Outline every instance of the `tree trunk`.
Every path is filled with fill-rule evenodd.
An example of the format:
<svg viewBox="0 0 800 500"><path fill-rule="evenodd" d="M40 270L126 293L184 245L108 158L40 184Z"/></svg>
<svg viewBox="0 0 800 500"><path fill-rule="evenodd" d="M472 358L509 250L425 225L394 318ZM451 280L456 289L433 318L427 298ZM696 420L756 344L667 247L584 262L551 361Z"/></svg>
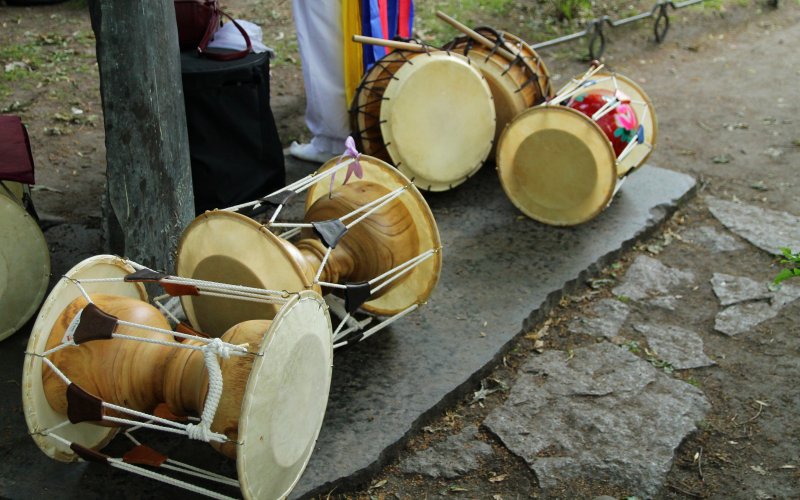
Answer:
<svg viewBox="0 0 800 500"><path fill-rule="evenodd" d="M171 272L174 266L175 252L180 233L193 218L194 208L191 172L174 7L171 1L148 2L109 0L88 0L95 35L106 135L108 199L105 227L118 228L122 238L111 238L112 251L153 268Z"/></svg>

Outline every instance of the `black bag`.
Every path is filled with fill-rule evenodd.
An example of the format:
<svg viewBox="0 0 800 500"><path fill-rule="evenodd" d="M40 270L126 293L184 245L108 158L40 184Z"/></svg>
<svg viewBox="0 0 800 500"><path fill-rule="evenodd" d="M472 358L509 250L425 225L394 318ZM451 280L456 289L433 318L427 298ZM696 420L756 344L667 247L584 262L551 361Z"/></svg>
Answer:
<svg viewBox="0 0 800 500"><path fill-rule="evenodd" d="M215 208L224 208L261 197L285 186L285 169L282 148L269 101L269 53L251 54L243 59L225 62L210 61L190 52L181 54L183 86L194 188L196 214Z"/></svg>

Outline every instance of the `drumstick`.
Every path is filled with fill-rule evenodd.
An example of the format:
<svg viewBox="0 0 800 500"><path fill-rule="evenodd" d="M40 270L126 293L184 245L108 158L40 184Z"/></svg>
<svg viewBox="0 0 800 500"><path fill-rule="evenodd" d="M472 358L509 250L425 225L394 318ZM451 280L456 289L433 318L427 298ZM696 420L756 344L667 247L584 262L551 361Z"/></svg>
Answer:
<svg viewBox="0 0 800 500"><path fill-rule="evenodd" d="M468 36L474 40L480 43L489 49L493 49L496 45L492 41L446 14L441 11L437 11L436 15L441 19ZM497 52L509 61L515 60L519 54L516 49L506 45L507 48L498 48Z"/></svg>
<svg viewBox="0 0 800 500"><path fill-rule="evenodd" d="M402 50L417 52L425 52L426 48L422 45L414 43L402 42L358 35L353 35L352 40L358 43L376 45L384 46Z"/></svg>
<svg viewBox="0 0 800 500"><path fill-rule="evenodd" d="M495 45L492 41L441 11L437 11L436 15L441 19L460 31L464 33L474 40L480 43L490 50L494 49ZM539 75L539 72L532 67L527 59L511 44L504 42L504 47L498 47L497 52L503 57L512 63L517 60L533 75Z"/></svg>

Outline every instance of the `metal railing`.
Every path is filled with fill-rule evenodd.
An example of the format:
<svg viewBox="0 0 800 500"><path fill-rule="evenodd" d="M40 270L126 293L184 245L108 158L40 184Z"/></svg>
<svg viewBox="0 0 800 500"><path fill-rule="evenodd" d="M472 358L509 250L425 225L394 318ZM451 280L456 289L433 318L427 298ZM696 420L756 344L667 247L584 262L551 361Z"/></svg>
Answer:
<svg viewBox="0 0 800 500"><path fill-rule="evenodd" d="M678 9L703 2L705 0L688 0L676 3L671 0L659 0L649 12L644 12L630 17L617 20L613 20L607 15L586 22L586 28L582 31L543 42L531 45L535 50L563 43L587 36L590 36L588 45L590 59L596 59L601 57L605 51L606 41L604 27L614 28L642 20L654 17L653 29L656 42L660 43L664 40L670 27L669 8ZM778 0L769 0L773 6L777 7Z"/></svg>

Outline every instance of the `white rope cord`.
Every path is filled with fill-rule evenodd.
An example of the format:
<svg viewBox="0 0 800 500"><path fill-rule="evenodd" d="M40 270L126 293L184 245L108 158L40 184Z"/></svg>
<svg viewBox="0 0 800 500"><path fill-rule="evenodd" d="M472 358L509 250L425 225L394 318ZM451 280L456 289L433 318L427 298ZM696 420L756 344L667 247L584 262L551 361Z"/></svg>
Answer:
<svg viewBox="0 0 800 500"><path fill-rule="evenodd" d="M80 292L88 303L93 303L90 297L83 287L80 281L70 277L64 276L65 280L66 279L72 283L76 286L77 286Z"/></svg>
<svg viewBox="0 0 800 500"><path fill-rule="evenodd" d="M329 258L331 254L333 249L332 247L328 247L315 276L314 281L315 284L319 284L319 280Z"/></svg>
<svg viewBox="0 0 800 500"><path fill-rule="evenodd" d="M70 385L72 383L70 379L51 361L46 357L41 356L43 355L36 355L41 357L45 364L47 364L66 385Z"/></svg>
<svg viewBox="0 0 800 500"><path fill-rule="evenodd" d="M335 343L349 334L353 332L363 330L365 326L372 322L373 317L368 317L363 320L359 321L352 317L348 319L349 327L343 330L333 336L333 343Z"/></svg>
<svg viewBox="0 0 800 500"><path fill-rule="evenodd" d="M243 300L252 299L258 302L269 304L273 304L280 305L285 304L285 300L283 299L267 295L260 295L255 293L224 290L199 290L197 295L202 296L206 296L226 298L233 300Z"/></svg>
<svg viewBox="0 0 800 500"><path fill-rule="evenodd" d="M40 431L32 433L33 434L49 435L51 433L61 428L71 424L70 420L68 419L45 430Z"/></svg>
<svg viewBox="0 0 800 500"><path fill-rule="evenodd" d="M399 272L401 275L408 270L412 269L437 253L440 249L430 249L421 254L387 271L383 274L372 279L367 283L371 286L389 276ZM372 290L373 293L390 282L391 280ZM392 280L397 279L396 275Z"/></svg>
<svg viewBox="0 0 800 500"><path fill-rule="evenodd" d="M548 103L557 104L570 97L584 88L587 81L604 67L602 64L588 70L579 79L573 78L558 90L555 97L546 102Z"/></svg>
<svg viewBox="0 0 800 500"><path fill-rule="evenodd" d="M167 419L143 412L103 401L102 406L111 410L129 414L147 420L144 422L137 420L130 420L131 424L128 425L138 427L146 427L149 422L157 422L174 429L185 429L187 424ZM109 416L108 419L113 419L124 420L119 417L113 417Z"/></svg>
<svg viewBox="0 0 800 500"><path fill-rule="evenodd" d="M340 217L340 220L343 222L366 210L368 210L377 204L381 203L384 199L392 195L395 192L393 191L356 208L350 212ZM404 186L397 189L402 189L406 187Z"/></svg>
<svg viewBox="0 0 800 500"><path fill-rule="evenodd" d="M611 197L607 206L610 205L613 199L624 183L627 178L628 177L623 177L617 181L616 185Z"/></svg>
<svg viewBox="0 0 800 500"><path fill-rule="evenodd" d="M310 228L314 226L310 223L270 223L268 227L285 228Z"/></svg>
<svg viewBox="0 0 800 500"><path fill-rule="evenodd" d="M238 480L212 473L172 459L168 458L160 467L164 469L175 471L184 474L215 482L229 486L240 487L240 484Z"/></svg>
<svg viewBox="0 0 800 500"><path fill-rule="evenodd" d="M239 481L235 479L200 468L165 456L166 460L159 466L165 469L172 470L222 484L239 487ZM133 436L132 433L142 428L139 421L137 424L124 431L124 435L137 446L142 446L142 443Z"/></svg>
<svg viewBox="0 0 800 500"><path fill-rule="evenodd" d="M285 191L291 191L299 193L305 190L312 185L334 174L354 161L354 159L348 159L338 164L334 167L320 174L315 172L291 184L268 195L267 197L273 196ZM222 209L226 211L236 211L247 207L258 206L262 203L261 199L248 202Z"/></svg>
<svg viewBox="0 0 800 500"><path fill-rule="evenodd" d="M215 342L219 342L223 344L229 353L226 358L230 355L239 356L244 356L251 354L244 345L235 345L226 343L217 338L210 339L189 334L184 334L170 330L157 329L153 327L146 327L146 325L138 325L134 323L120 322L120 324L124 324L128 326L137 327L149 330L162 331L167 334L187 339L195 340L207 344L202 346L174 342L122 334L116 333L112 333L112 338L142 342L178 348L202 351L206 350L208 346Z"/></svg>
<svg viewBox="0 0 800 500"><path fill-rule="evenodd" d="M616 163L618 165L638 146L645 146L644 144L640 144L635 140L631 140L633 141L629 142L617 158Z"/></svg>
<svg viewBox="0 0 800 500"><path fill-rule="evenodd" d="M161 474L156 473L148 470L125 462L119 458L108 457L107 460L108 465L152 479L153 479L197 493L205 495L212 498L225 499L229 499L234 498L226 496L205 488ZM72 446L72 442L54 433L45 433L45 435L52 438L68 447Z"/></svg>
<svg viewBox="0 0 800 500"><path fill-rule="evenodd" d="M162 283L182 285L190 285L201 289L233 291L236 291L266 295L273 295L280 298L287 299L290 294L285 291L267 289L217 282L174 276L168 276L159 281Z"/></svg>
<svg viewBox="0 0 800 500"><path fill-rule="evenodd" d="M290 240L291 239L301 232L302 228L295 228L288 231L282 232L279 236L282 238L286 240Z"/></svg>
<svg viewBox="0 0 800 500"><path fill-rule="evenodd" d="M412 265L401 270L385 281L376 287L372 288L371 291L373 294L376 293L396 280L412 271L416 267L427 259L423 259L416 262ZM432 254L430 254L425 258L429 258Z"/></svg>
<svg viewBox="0 0 800 500"><path fill-rule="evenodd" d="M622 103L616 95L610 100L605 102L606 103L594 113L591 117L592 121L597 121L621 105Z"/></svg>
<svg viewBox="0 0 800 500"><path fill-rule="evenodd" d="M347 289L347 285L322 281L316 281L316 285L317 284L323 287L328 287L342 290L346 290Z"/></svg>
<svg viewBox="0 0 800 500"><path fill-rule="evenodd" d="M166 306L162 304L163 297L171 297L168 295L162 295L151 300L157 306L159 310L170 318L173 322L173 323L177 324L181 322Z"/></svg>
<svg viewBox="0 0 800 500"><path fill-rule="evenodd" d="M32 353L31 354L38 356L45 357L50 355L63 349L71 346L76 344L71 343L67 343L65 342L54 347L42 353L41 355Z"/></svg>
<svg viewBox="0 0 800 500"><path fill-rule="evenodd" d="M371 336L380 330L390 325L418 308L420 304L413 304L413 305L376 325L364 333L360 340L360 342ZM347 342L341 342L333 345L334 350L347 344Z"/></svg>
<svg viewBox="0 0 800 500"><path fill-rule="evenodd" d="M343 327L347 324L347 320L351 318L351 313L347 312L344 317L341 318L339 324L334 332L333 331L332 337L335 341L339 335L339 334Z"/></svg>
<svg viewBox="0 0 800 500"><path fill-rule="evenodd" d="M162 474L157 473L125 462L119 459L113 458L109 458L107 463L111 466L171 485L175 486L212 498L224 500L235 498L227 496L211 490Z"/></svg>
<svg viewBox="0 0 800 500"><path fill-rule="evenodd" d="M212 435L217 435L210 430L221 397L223 388L223 382L222 373L217 358L217 356L227 360L233 352L228 345L219 338L215 338L205 346L203 351L205 363L208 373L208 389L200 423L198 424L188 424L186 429L189 439L202 440L208 442Z"/></svg>
<svg viewBox="0 0 800 500"><path fill-rule="evenodd" d="M406 185L395 190L357 209L341 218L342 222L353 215L362 211L367 207L371 207L367 212L363 214L355 220L346 225L346 228L349 229L353 226L359 223L387 204L401 195L408 189L410 185Z"/></svg>

